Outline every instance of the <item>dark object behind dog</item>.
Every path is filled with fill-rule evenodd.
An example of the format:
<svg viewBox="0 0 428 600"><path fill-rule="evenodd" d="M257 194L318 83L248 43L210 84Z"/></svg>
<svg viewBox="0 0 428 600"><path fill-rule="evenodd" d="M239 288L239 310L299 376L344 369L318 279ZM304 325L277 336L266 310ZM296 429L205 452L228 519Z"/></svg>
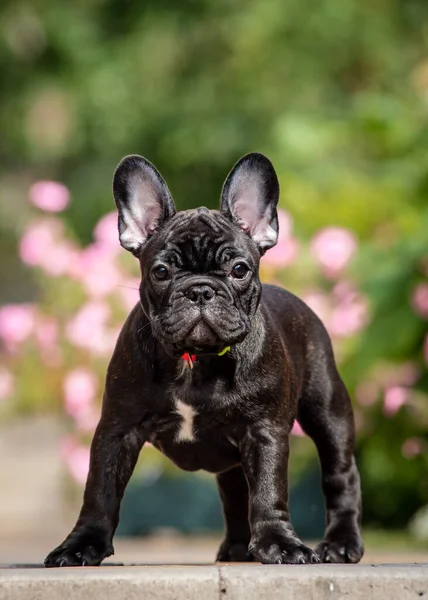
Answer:
<svg viewBox="0 0 428 600"><path fill-rule="evenodd" d="M256 561L274 563L358 562L364 552L360 536L361 504L359 476L354 457L354 420L349 396L336 368L330 339L322 323L304 303L290 293L273 286L261 285L258 273L260 256L277 242L279 184L272 163L259 153L245 155L228 175L222 191L220 212L202 208L177 213L165 182L152 164L139 156L128 156L121 161L114 176L114 195L119 214L120 243L140 260L141 272L140 302L131 312L120 335L108 369L101 418L92 442L90 467L83 504L76 526L63 543L46 557L45 566L97 565L113 552L112 540L118 523L121 499L143 444L149 441L181 468L190 471L203 469L216 474L227 530L216 559L220 561ZM327 519L325 538L315 552L303 544L294 531L289 519L287 470L290 431L295 418L316 444L320 458Z"/></svg>

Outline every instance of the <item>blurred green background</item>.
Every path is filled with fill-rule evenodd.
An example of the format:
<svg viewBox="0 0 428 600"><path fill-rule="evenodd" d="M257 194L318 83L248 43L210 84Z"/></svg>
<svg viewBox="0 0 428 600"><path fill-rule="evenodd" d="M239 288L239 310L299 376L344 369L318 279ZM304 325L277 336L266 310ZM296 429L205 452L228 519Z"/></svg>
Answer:
<svg viewBox="0 0 428 600"><path fill-rule="evenodd" d="M55 413L64 423L64 494L83 483L88 445L96 418L106 364L119 327L136 296L137 264L111 242L114 219L100 221L113 207L110 179L122 155L139 152L160 169L181 209L201 205L216 207L224 176L241 155L254 150L267 154L276 167L281 183L282 244L263 259L262 276L302 296L320 314L332 336L340 368L354 401L358 431L358 458L362 479L366 526L406 530L428 540L428 396L428 6L425 0L292 0L157 0L2 1L0 8L0 304L1 367L0 372L0 414L3 420ZM305 536L318 535L322 518L315 453L310 442L295 430L291 463L294 513ZM123 517L124 531L133 534L161 525L149 511L141 515L132 490L159 485L159 494L174 497L174 485L185 491L189 481L148 448L130 488ZM166 508L174 526L187 530L218 526L218 504L199 520L183 524L179 510ZM197 477L200 492L183 496L183 507L199 497L197 506L213 507L211 480ZM81 340L92 325L99 335L92 345ZM59 243L63 253L54 265L47 261Z"/></svg>

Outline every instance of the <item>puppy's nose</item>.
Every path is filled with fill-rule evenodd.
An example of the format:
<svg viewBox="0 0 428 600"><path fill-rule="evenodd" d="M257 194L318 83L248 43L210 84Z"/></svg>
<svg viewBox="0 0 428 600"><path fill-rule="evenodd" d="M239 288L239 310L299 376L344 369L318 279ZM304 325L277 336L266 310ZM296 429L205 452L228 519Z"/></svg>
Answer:
<svg viewBox="0 0 428 600"><path fill-rule="evenodd" d="M203 304L209 301L214 297L215 293L214 289L207 285L194 285L189 288L186 292L187 298L193 302Z"/></svg>

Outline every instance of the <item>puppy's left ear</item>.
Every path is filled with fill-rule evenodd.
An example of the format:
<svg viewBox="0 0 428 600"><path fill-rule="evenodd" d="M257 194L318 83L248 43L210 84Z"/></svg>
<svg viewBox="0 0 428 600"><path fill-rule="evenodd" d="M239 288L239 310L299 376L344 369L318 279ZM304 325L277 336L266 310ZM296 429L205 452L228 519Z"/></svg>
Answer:
<svg viewBox="0 0 428 600"><path fill-rule="evenodd" d="M274 167L267 157L259 153L250 153L241 158L229 174L224 184L221 197L221 212L249 234L258 247L261 255L277 243L278 233L278 221L276 209L279 197L279 183Z"/></svg>
<svg viewBox="0 0 428 600"><path fill-rule="evenodd" d="M113 193L119 216L119 236L121 245L138 257L143 246L148 240L166 220L172 217L176 212L173 200L164 179L153 165L143 157L136 155L125 156L116 168L113 181Z"/></svg>

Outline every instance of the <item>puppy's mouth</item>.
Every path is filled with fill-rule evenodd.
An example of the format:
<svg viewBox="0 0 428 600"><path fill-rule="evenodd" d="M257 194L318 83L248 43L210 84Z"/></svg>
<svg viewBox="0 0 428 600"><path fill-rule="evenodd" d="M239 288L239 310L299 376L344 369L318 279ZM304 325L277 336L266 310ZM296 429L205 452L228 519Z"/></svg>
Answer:
<svg viewBox="0 0 428 600"><path fill-rule="evenodd" d="M218 336L212 328L201 319L188 333L183 340L172 344L175 353L179 356L186 352L194 354L217 354L225 347L225 343L220 340Z"/></svg>
<svg viewBox="0 0 428 600"><path fill-rule="evenodd" d="M198 355L216 355L222 352L226 347L242 342L250 330L250 321L244 322L237 310L233 311L228 308L219 314L212 315L207 311L195 310L191 311L187 308L183 312L177 311L171 312L166 319L161 322L154 320L155 325L153 332L169 354L175 356L180 356L186 353Z"/></svg>

